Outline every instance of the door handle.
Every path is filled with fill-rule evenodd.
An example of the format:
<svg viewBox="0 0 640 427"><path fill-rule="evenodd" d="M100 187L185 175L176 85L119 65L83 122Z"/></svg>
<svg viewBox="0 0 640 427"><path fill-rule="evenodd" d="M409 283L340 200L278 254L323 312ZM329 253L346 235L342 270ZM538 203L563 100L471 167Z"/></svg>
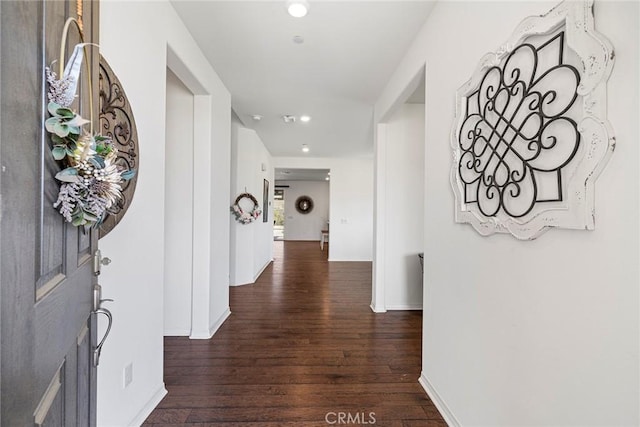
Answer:
<svg viewBox="0 0 640 427"><path fill-rule="evenodd" d="M97 310L102 307L102 303L105 302L114 302L114 299L108 298L103 299L102 296L102 289L101 285L97 284L95 286L94 284L93 295L93 311Z"/></svg>
<svg viewBox="0 0 640 427"><path fill-rule="evenodd" d="M106 316L108 320L107 328L104 335L96 347L93 351L93 366L96 367L98 366L101 352L103 345L109 334L112 326L113 320L112 314L107 308L100 307L95 310L92 313L96 315L101 314Z"/></svg>

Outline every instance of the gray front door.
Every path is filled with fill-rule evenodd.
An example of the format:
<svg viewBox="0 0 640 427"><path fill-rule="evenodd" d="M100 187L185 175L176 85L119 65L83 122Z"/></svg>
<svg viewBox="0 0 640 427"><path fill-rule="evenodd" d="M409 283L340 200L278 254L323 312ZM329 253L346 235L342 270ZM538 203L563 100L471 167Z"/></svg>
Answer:
<svg viewBox="0 0 640 427"><path fill-rule="evenodd" d="M51 155L49 137L43 125L47 116L44 68L57 58L66 17L76 16L76 0L51 0L5 1L0 2L0 187L1 205L0 228L1 237L0 350L1 426L95 426L95 369L91 360L95 341L95 321L91 315L93 285L92 258L97 246L97 232L85 232L64 222L63 218L53 207L59 188L54 176L60 168ZM84 1L84 39L96 42L98 2ZM84 83L76 107L83 117L89 117L89 86ZM79 39L73 28L69 36L68 53ZM92 62L97 71L97 55Z"/></svg>

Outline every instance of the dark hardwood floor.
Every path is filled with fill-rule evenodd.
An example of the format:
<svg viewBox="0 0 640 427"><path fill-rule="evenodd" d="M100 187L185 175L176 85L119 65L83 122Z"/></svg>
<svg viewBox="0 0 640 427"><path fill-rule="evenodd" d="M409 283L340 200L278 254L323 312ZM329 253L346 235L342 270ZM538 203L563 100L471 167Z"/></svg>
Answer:
<svg viewBox="0 0 640 427"><path fill-rule="evenodd" d="M191 340L186 337L165 337L165 378L168 394L145 422L144 426L224 426L257 427L368 425L396 427L446 427L446 424L417 381L421 367L421 311L407 311L376 314L371 311L371 262L327 262L327 246L322 253L317 242L281 242L275 242L274 261L254 284L230 288L231 315L211 340Z"/></svg>

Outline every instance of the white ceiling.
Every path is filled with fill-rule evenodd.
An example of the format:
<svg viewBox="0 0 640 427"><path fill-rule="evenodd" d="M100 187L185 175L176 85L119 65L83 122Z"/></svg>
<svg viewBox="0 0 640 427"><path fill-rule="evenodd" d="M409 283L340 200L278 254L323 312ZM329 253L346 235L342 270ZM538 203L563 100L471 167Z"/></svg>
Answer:
<svg viewBox="0 0 640 427"><path fill-rule="evenodd" d="M286 1L239 1L170 0L174 7L232 95L232 107L245 125L256 130L273 156L333 157L371 155L373 142L373 105L433 6L433 1L410 1L310 0L309 14L303 18L293 18L286 13ZM312 116L311 122L287 124L280 117L286 114L298 116L305 114ZM292 40L295 35L304 37L304 43L296 44ZM257 123L250 118L254 114L262 115L263 119ZM301 153L302 143L310 147L309 153Z"/></svg>

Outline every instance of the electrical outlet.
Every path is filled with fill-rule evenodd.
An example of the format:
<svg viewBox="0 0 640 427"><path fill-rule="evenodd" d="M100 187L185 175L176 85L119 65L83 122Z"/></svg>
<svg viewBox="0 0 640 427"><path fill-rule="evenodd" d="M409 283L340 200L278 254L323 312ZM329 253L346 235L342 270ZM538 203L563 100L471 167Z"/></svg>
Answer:
<svg viewBox="0 0 640 427"><path fill-rule="evenodd" d="M133 379L133 367L132 363L130 363L124 368L123 373L123 388L125 388L132 383Z"/></svg>

